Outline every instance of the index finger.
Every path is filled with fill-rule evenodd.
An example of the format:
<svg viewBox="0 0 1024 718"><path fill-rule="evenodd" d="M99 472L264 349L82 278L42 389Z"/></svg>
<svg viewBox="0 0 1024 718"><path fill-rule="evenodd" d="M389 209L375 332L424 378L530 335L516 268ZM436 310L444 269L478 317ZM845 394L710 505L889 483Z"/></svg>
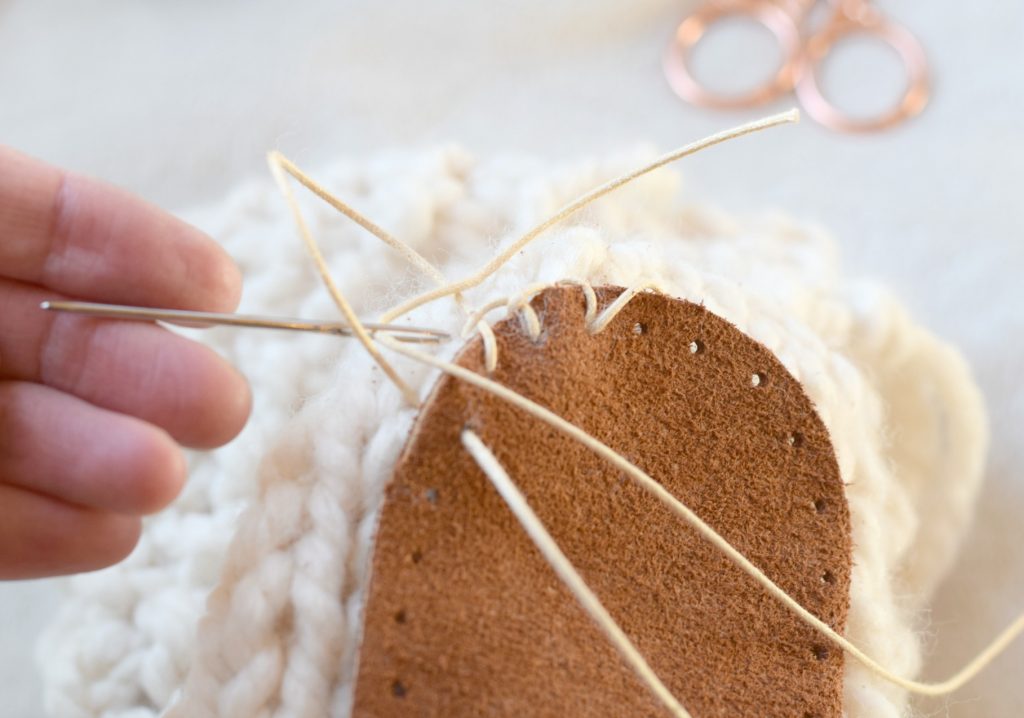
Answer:
<svg viewBox="0 0 1024 718"><path fill-rule="evenodd" d="M96 180L64 171L0 145L0 276L48 287L66 295L105 302L228 312L237 306L241 283L238 269L224 251L204 233L130 193Z"/></svg>

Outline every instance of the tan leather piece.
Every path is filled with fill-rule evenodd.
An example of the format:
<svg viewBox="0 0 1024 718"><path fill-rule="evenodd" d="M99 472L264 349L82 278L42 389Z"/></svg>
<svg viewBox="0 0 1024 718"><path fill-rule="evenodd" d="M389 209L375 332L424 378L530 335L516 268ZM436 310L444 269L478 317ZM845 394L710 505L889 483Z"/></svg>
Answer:
<svg viewBox="0 0 1024 718"><path fill-rule="evenodd" d="M662 716L666 713L561 583L459 441L462 427L471 427L495 453L568 557L671 691L695 718L726 716L817 718L841 715L843 656L657 501L593 454L517 408L445 375L423 408L389 485L378 528L355 694L355 716ZM584 296L575 286L547 289L532 301L544 328L539 342L531 342L517 316L494 325L500 350L494 379L549 408L611 446L664 485L812 612L842 632L848 609L851 551L848 507L829 435L801 387L768 350L701 306L653 294L638 294L602 333L591 336L584 327ZM484 374L482 342L476 337L460 353L456 363ZM622 290L604 287L597 292L603 308Z"/></svg>

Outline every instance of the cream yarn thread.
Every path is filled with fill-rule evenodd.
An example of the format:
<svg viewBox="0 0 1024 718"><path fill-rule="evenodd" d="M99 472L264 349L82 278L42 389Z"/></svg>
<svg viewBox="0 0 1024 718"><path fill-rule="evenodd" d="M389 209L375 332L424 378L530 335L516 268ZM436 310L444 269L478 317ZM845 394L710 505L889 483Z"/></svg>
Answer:
<svg viewBox="0 0 1024 718"><path fill-rule="evenodd" d="M529 303L533 296L547 288L558 286L580 286L586 300L584 320L588 333L595 334L602 332L636 295L642 292L651 291L666 294L659 282L646 282L626 288L621 295L597 316L596 310L597 304L596 293L589 281L578 280L560 280L553 283L531 285L516 297L495 299L470 315L461 335L467 338L474 328L481 336L483 342L486 372L491 373L496 369L498 361L498 348L495 335L490 325L484 320L484 316L496 308L506 307L508 316L512 316L516 311L520 311L526 334L535 342L539 340L542 329L537 313Z"/></svg>
<svg viewBox="0 0 1024 718"><path fill-rule="evenodd" d="M425 293L400 304L381 315L381 322L390 322L420 306L445 296L456 295L479 285L541 234L600 198L637 179L677 160L726 141L784 124L798 122L799 111L792 109L786 112L774 115L727 130L689 144L663 156L639 169L605 183L565 206L553 215L530 230L475 273L464 279Z"/></svg>
<svg viewBox="0 0 1024 718"><path fill-rule="evenodd" d="M628 288L613 301L606 309L587 323L587 331L591 334L597 334L604 330L637 294L646 291L652 291L664 294L660 282L646 282Z"/></svg>
<svg viewBox="0 0 1024 718"><path fill-rule="evenodd" d="M1004 650L1024 629L1024 614L1011 624L971 661L947 680L932 683L910 680L894 674L830 628L779 587L687 507L662 488L656 481L596 439L531 401L485 378L406 347L401 347L386 337L379 337L379 343L401 354L436 367L518 406L591 449L629 475L684 520L805 622L882 678L911 692L930 696L943 695L954 691L970 680ZM565 207L552 218L538 225L468 279L446 285L401 304L382 315L381 321L389 321L435 299L456 294L480 284L543 231L604 195L669 162L715 144L759 130L797 120L796 111L791 111L709 137L668 155L640 169L605 184ZM348 306L343 297L332 281L332 297ZM373 341L363 328L368 343Z"/></svg>
<svg viewBox="0 0 1024 718"><path fill-rule="evenodd" d="M294 220L308 252L315 264L322 280L331 296L344 317L355 337L389 378L399 389L410 404L417 404L418 396L384 358L373 343L369 333L359 320L353 309L336 284L328 268L318 244L313 237L304 218L285 175L286 171L295 176L306 178L304 174L299 171L279 153L271 153L268 158L272 173L292 212ZM418 257L416 253L409 248L409 252ZM436 272L431 265L430 270ZM341 204L331 204L336 207ZM408 257L408 253L402 253Z"/></svg>
<svg viewBox="0 0 1024 718"><path fill-rule="evenodd" d="M399 240L375 223L336 197L325 188L311 178L280 152L275 150L268 153L268 163L278 182L278 186L287 197L293 197L286 183L282 183L283 173L287 173L322 200L397 251L412 265L432 278L442 286L447 284L446 279L432 264L405 243ZM289 200L289 205L295 208L295 203Z"/></svg>
<svg viewBox="0 0 1024 718"><path fill-rule="evenodd" d="M486 372L490 373L496 369L498 361L498 348L493 330L484 318L490 311L505 306L509 317L519 310L524 327L531 340L538 341L542 328L536 312L529 303L534 295L547 288L556 285L540 283L534 283L514 297L505 297L493 300L471 314L462 331L463 338L469 337L473 330L480 334L483 342ZM596 305L596 295L588 282L579 282L579 286L585 286L588 292L588 318L589 314L591 297Z"/></svg>

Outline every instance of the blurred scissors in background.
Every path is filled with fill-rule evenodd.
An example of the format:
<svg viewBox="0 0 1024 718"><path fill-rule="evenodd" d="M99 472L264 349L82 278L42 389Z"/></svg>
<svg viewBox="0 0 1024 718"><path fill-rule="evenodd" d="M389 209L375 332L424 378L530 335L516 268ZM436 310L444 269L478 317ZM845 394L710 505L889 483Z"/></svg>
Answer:
<svg viewBox="0 0 1024 718"><path fill-rule="evenodd" d="M807 114L824 126L846 132L870 132L889 128L921 112L928 102L930 91L928 65L922 45L909 31L885 18L868 0L828 0L831 16L820 30L807 34L804 27L818 0L708 0L678 26L664 58L665 74L674 92L683 99L694 104L723 109L738 109L764 104L794 90ZM908 83L901 100L888 112L869 118L855 117L843 112L823 95L818 74L824 61L838 42L856 35L880 38L902 58ZM783 57L780 68L767 82L741 95L718 94L698 81L691 70L693 50L713 25L726 18L750 18L768 30L778 43Z"/></svg>

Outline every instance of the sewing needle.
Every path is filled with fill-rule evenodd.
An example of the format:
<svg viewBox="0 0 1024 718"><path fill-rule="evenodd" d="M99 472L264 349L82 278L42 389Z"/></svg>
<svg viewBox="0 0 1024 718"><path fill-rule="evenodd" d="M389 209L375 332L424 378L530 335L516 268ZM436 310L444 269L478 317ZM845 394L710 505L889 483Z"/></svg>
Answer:
<svg viewBox="0 0 1024 718"><path fill-rule="evenodd" d="M182 326L197 328L207 328L214 325L310 332L352 337L352 330L346 323L334 321L319 321L265 316L163 309L73 301L54 301L41 302L41 308L45 310L72 313L107 318L147 321L162 321ZM401 341L413 343L438 343L449 338L448 334L439 330L410 326L367 322L362 325L372 334L377 332L386 333Z"/></svg>

